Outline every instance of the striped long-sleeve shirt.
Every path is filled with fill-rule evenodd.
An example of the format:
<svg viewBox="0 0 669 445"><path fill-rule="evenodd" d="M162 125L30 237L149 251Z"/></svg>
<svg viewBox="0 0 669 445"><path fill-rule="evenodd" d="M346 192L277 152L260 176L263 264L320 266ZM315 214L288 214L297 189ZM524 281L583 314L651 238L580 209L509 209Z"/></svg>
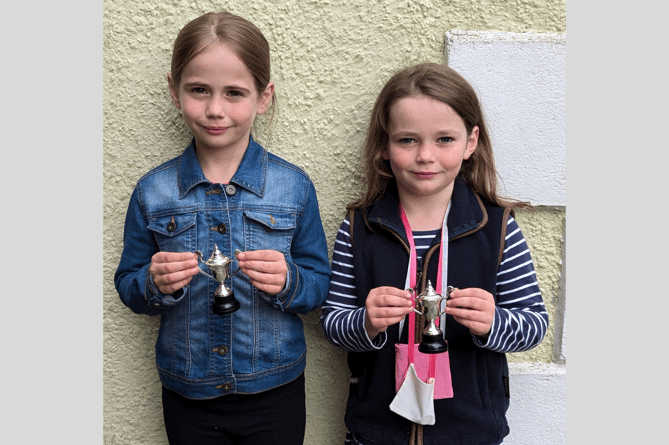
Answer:
<svg viewBox="0 0 669 445"><path fill-rule="evenodd" d="M472 335L473 340L478 346L502 353L518 352L528 350L539 344L545 335L548 324L548 316L542 299L529 249L519 227L513 217L509 216L503 256L497 275L496 292L496 306L494 319L486 344L481 343L478 337ZM321 323L325 336L333 345L352 352L363 352L382 348L387 338L385 331L371 341L367 335L364 324L366 308L357 306L357 302L353 266L353 259L348 216L343 222L337 234L333 253L331 283L328 298L323 307ZM422 256L429 247L432 240L440 230L429 232L413 232L419 264Z"/></svg>

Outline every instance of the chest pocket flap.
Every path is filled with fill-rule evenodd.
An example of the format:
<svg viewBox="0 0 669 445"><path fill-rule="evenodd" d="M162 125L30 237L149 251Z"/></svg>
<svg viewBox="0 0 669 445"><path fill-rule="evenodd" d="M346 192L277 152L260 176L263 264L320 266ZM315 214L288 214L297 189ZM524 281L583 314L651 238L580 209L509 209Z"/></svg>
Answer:
<svg viewBox="0 0 669 445"><path fill-rule="evenodd" d="M189 213L184 214L158 217L150 219L148 227L151 231L155 232L168 237L173 237L178 235L196 225L196 213Z"/></svg>
<svg viewBox="0 0 669 445"><path fill-rule="evenodd" d="M287 213L278 213L255 211L245 211L244 213L247 219L255 221L264 226L267 231L276 230L285 230L294 229L296 226L296 215Z"/></svg>

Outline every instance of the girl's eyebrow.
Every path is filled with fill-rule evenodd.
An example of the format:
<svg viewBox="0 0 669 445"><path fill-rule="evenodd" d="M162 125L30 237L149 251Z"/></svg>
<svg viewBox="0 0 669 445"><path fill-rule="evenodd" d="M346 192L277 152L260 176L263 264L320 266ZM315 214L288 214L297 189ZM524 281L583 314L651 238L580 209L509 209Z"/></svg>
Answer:
<svg viewBox="0 0 669 445"><path fill-rule="evenodd" d="M196 81L184 82L184 87L208 86L210 85L206 82L202 82L195 80ZM228 85L223 88L228 91L231 90L250 91L249 89L243 86L232 84L234 85Z"/></svg>
<svg viewBox="0 0 669 445"><path fill-rule="evenodd" d="M230 85L225 87L226 90L239 90L247 92L249 92L252 91L247 88L242 86L232 85Z"/></svg>
<svg viewBox="0 0 669 445"><path fill-rule="evenodd" d="M388 133L393 134L416 134L418 133L411 130L397 130L395 131L391 131Z"/></svg>

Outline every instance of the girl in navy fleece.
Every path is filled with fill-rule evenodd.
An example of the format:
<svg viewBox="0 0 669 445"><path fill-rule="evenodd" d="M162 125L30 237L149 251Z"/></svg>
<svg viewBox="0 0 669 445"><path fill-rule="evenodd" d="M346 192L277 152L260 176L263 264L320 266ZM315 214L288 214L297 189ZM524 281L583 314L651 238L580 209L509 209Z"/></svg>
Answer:
<svg viewBox="0 0 669 445"><path fill-rule="evenodd" d="M349 352L348 362L352 375L345 420L348 430L347 443L374 444L499 444L509 432L505 414L509 404L508 371L505 353L529 350L541 343L549 323L527 244L513 216L513 208L528 208L528 204L498 197L492 148L477 96L467 81L446 65L422 64L399 71L386 83L374 106L364 150L366 188L361 198L348 206L349 212L338 232L334 248L330 290L320 322L330 343ZM421 293L428 282L442 282L455 288L447 301L441 323L448 346L454 398L434 400L435 425L418 425L388 409L396 394L394 378L394 344L407 342L407 315L414 309L406 284L412 274ZM409 267L411 244L417 260L416 271ZM420 338L424 320L417 316L416 335Z"/></svg>

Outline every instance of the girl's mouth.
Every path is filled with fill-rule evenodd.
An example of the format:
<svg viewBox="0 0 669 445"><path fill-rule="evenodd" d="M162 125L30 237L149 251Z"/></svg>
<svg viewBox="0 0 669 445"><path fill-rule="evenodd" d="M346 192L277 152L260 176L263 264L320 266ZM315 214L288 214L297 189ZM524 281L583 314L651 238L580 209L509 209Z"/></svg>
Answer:
<svg viewBox="0 0 669 445"><path fill-rule="evenodd" d="M418 178L423 179L429 179L435 176L436 176L437 173L435 172L414 172L414 173Z"/></svg>
<svg viewBox="0 0 669 445"><path fill-rule="evenodd" d="M202 127L210 134L215 135L219 135L224 133L227 129L227 127Z"/></svg>

